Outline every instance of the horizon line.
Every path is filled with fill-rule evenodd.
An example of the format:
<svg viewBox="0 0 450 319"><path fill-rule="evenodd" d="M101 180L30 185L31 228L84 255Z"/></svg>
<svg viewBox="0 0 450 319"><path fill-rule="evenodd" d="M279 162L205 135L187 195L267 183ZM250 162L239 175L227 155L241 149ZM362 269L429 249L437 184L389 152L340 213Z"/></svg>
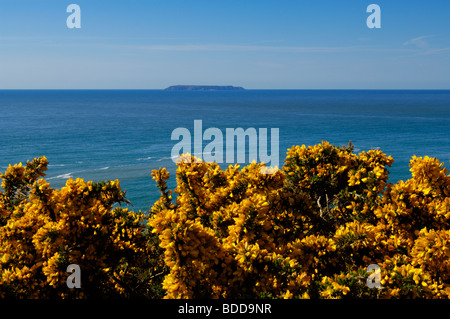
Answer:
<svg viewBox="0 0 450 319"><path fill-rule="evenodd" d="M241 86L244 90L239 90L242 91L299 91L324 90L345 91L349 91L351 90L356 91L360 90L371 91L439 91L449 91L450 88L381 88L302 88L283 88L273 88L269 89L265 88L254 88L248 89ZM0 88L0 91L169 91L164 88L153 88L143 89L121 88L18 88L6 89ZM188 92L229 92L225 90L197 90L191 90ZM173 92L187 92L185 91L170 91ZM209 85L200 85L203 86L211 86ZM216 86L222 86L221 84Z"/></svg>

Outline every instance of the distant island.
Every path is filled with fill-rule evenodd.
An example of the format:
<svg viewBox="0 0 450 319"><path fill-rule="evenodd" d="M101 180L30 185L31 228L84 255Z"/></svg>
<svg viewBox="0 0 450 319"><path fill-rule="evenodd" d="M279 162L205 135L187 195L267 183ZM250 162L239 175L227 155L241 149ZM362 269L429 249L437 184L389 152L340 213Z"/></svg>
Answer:
<svg viewBox="0 0 450 319"><path fill-rule="evenodd" d="M229 86L213 86L193 85L174 85L176 86L171 86L165 89L165 90L170 91L236 91L245 90L245 89L241 87Z"/></svg>

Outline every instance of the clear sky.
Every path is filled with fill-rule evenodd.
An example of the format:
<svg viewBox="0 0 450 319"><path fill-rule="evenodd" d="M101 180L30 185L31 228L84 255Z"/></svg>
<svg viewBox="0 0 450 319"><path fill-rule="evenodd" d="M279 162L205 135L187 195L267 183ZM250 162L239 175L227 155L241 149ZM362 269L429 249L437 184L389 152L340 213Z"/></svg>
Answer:
<svg viewBox="0 0 450 319"><path fill-rule="evenodd" d="M112 0L108 1L90 0L0 0L0 89L161 89L175 84L236 85L251 89L450 89L450 1L382 0L238 0ZM366 7L373 2L381 7L381 29L368 29ZM79 4L81 11L81 29L69 29L66 24L68 4Z"/></svg>

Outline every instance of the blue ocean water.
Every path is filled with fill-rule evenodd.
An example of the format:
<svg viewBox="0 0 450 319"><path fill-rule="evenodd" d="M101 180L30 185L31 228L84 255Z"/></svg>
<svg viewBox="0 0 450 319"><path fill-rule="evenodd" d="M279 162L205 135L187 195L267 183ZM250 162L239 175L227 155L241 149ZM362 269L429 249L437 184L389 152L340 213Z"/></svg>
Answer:
<svg viewBox="0 0 450 319"><path fill-rule="evenodd" d="M172 175L169 186L174 187L175 165L171 158L171 149L178 142L171 140L172 131L179 127L184 127L194 132L194 120L202 120L203 128L215 127L225 132L227 128L279 128L279 153L281 167L287 150L292 145L313 145L325 140L336 145L345 145L351 140L357 152L377 148L396 159L389 173L391 182L408 179L410 175L408 163L412 155L436 157L450 169L450 91L412 90L288 90L202 91L123 90L1 90L0 95L0 170L4 171L10 163L24 162L45 154L50 163L46 178L55 189L63 186L69 177L98 181L119 179L135 209L148 210L158 197L158 192L150 176L151 170L160 167L167 167Z"/></svg>

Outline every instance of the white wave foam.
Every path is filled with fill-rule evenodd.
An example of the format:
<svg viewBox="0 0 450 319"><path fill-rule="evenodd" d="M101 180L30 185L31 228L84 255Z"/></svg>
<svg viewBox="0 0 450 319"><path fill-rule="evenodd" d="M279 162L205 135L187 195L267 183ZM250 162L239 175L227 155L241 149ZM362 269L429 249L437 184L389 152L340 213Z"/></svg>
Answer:
<svg viewBox="0 0 450 319"><path fill-rule="evenodd" d="M153 158L154 157L148 157L144 158L138 158L137 161L149 160Z"/></svg>
<svg viewBox="0 0 450 319"><path fill-rule="evenodd" d="M180 156L176 155L178 156L164 157L163 157L157 160L159 162L165 160L171 160L176 159Z"/></svg>
<svg viewBox="0 0 450 319"><path fill-rule="evenodd" d="M47 178L47 180L58 179L68 179L74 177L72 176L73 172L69 172L69 173L58 175L54 177Z"/></svg>

